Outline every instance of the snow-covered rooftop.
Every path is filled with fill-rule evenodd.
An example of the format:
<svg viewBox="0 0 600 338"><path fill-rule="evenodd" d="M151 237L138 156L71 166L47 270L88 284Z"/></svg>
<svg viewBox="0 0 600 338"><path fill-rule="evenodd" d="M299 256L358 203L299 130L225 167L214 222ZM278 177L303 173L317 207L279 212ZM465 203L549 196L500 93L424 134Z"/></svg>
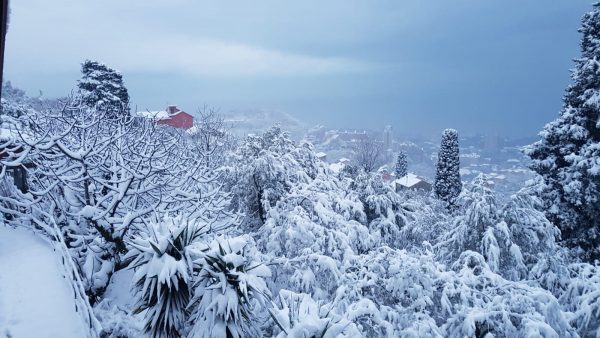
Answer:
<svg viewBox="0 0 600 338"><path fill-rule="evenodd" d="M412 173L408 173L406 176L396 179L394 182L409 188L419 183L420 182L424 181L422 178Z"/></svg>
<svg viewBox="0 0 600 338"><path fill-rule="evenodd" d="M339 173L345 166L345 164L341 163L337 162L339 163L331 163L329 166L330 169L335 173Z"/></svg>
<svg viewBox="0 0 600 338"><path fill-rule="evenodd" d="M160 120L171 118L168 112L164 111L141 111L136 113L138 116L148 118Z"/></svg>

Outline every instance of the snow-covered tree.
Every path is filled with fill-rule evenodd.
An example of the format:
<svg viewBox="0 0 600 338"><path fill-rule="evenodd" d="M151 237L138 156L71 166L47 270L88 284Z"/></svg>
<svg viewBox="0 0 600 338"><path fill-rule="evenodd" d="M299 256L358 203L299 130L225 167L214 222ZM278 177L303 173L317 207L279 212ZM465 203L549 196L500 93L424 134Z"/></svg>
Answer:
<svg viewBox="0 0 600 338"><path fill-rule="evenodd" d="M459 196L462 188L462 183L460 178L459 145L458 132L453 129L447 129L443 131L436 169L436 175L434 185L434 191L437 197L449 204L450 206L454 206L456 198Z"/></svg>
<svg viewBox="0 0 600 338"><path fill-rule="evenodd" d="M188 218L201 218L217 227L232 220L227 213L229 198L220 191L215 173L202 165L199 150L183 134L164 127L156 126L149 120L111 119L104 118L107 112L74 107L64 111L33 115L30 119L35 126L29 145L30 153L36 169L31 172L35 190L31 193L40 197L40 203L50 203L44 208L54 214L60 226L87 283L88 293L93 304L101 296L113 273L127 265L120 257L128 251L126 242L129 235L158 215L185 213Z"/></svg>
<svg viewBox="0 0 600 338"><path fill-rule="evenodd" d="M377 169L383 162L384 158L384 143L372 137L364 135L366 136L356 141L353 146L354 156L356 162L359 168L366 172L371 172Z"/></svg>
<svg viewBox="0 0 600 338"><path fill-rule="evenodd" d="M404 205L404 200L397 194L392 186L383 181L380 175L362 172L350 183L350 188L355 192L362 203L366 218L366 223L370 230L372 235L378 237L381 244L384 243L391 246L395 246L400 239L399 236L400 229L406 225L410 216L408 211Z"/></svg>
<svg viewBox="0 0 600 338"><path fill-rule="evenodd" d="M397 178L405 177L408 173L408 166L406 154L402 151L397 155L397 157L395 165L395 173Z"/></svg>
<svg viewBox="0 0 600 338"><path fill-rule="evenodd" d="M567 311L572 311L573 315L570 320L572 325L577 328L581 337L596 337L600 336L600 266L583 263L575 263L568 266L568 274L561 276L563 278L568 276L569 282L560 296L559 300Z"/></svg>
<svg viewBox="0 0 600 338"><path fill-rule="evenodd" d="M562 109L558 118L546 125L540 134L541 139L527 148L525 152L532 159L531 168L543 177L545 185L542 195L545 203L546 214L561 230L563 241L570 247L579 250L582 258L590 260L600 258L600 127L598 123L600 116L600 66L597 61L600 57L600 4L595 4L592 11L584 15L582 23L581 57L575 60L575 67L572 73L572 84L567 88Z"/></svg>
<svg viewBox="0 0 600 338"><path fill-rule="evenodd" d="M197 112L193 127L187 130L187 133L198 148L200 157L204 166L211 168L217 169L225 165L228 154L234 150L237 143L236 140L230 132L228 126L223 117L214 110L206 107Z"/></svg>
<svg viewBox="0 0 600 338"><path fill-rule="evenodd" d="M486 185L488 179L483 175L479 175L474 180L460 196L458 202L461 212L455 217L453 227L443 234L435 245L439 250L440 260L451 262L455 260L465 251L473 251L482 254L491 270L510 280L518 280L528 277L530 270L536 270L543 267L535 265L552 261L557 253L556 239L559 235L558 229L548 221L540 210L539 200L525 191L520 192L510 197L509 201L503 206L497 201L496 196Z"/></svg>
<svg viewBox="0 0 600 338"><path fill-rule="evenodd" d="M87 60L82 63L82 76L78 83L78 87L77 98L80 104L96 111L101 111L105 113L105 118L120 118L128 116L130 112L129 103L129 95L127 89L124 85L122 75L118 72L102 63L95 61Z"/></svg>
<svg viewBox="0 0 600 338"><path fill-rule="evenodd" d="M265 223L270 209L288 192L295 186L301 183L306 182L315 177L320 165L311 145L307 143L297 145L290 139L288 134L277 127L273 127L261 135L251 135L244 140L236 152L228 171L229 188L234 197L233 204L246 214L246 224L252 227Z"/></svg>

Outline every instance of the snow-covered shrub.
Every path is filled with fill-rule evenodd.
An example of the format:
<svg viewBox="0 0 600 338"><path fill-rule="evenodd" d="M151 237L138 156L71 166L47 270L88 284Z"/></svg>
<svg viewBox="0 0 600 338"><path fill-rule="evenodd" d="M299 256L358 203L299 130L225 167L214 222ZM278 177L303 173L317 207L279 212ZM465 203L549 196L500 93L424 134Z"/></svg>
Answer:
<svg viewBox="0 0 600 338"><path fill-rule="evenodd" d="M487 187L487 178L483 175L478 175L474 180L460 196L457 202L461 209L459 214L454 221L454 227L447 233L442 235L442 240L436 244L440 250L440 256L451 262L455 261L464 251L470 250L482 253L491 263L492 269L498 269L499 252L498 243L495 234L506 235L506 224L501 222L499 215L499 206L492 190Z"/></svg>
<svg viewBox="0 0 600 338"><path fill-rule="evenodd" d="M345 272L342 277L343 285L336 292L335 306L351 320L356 323L365 335L369 337L389 337L401 335L401 330L406 330L402 335L412 332L427 332L433 336L439 335L440 330L434 321L430 318L436 295L438 276L442 268L439 264L435 263L433 253L414 254L387 247L380 247L367 253L349 258L345 261L341 270Z"/></svg>
<svg viewBox="0 0 600 338"><path fill-rule="evenodd" d="M453 265L454 274L442 275L444 281L441 292L441 304L442 314L447 317L442 327L446 336L459 337L485 337L578 337L577 333L569 323L569 315L562 311L558 301L551 293L540 288L532 287L524 283L508 281L491 271L483 256L475 252L465 251Z"/></svg>
<svg viewBox="0 0 600 338"><path fill-rule="evenodd" d="M527 336L566 337L576 337L575 326L569 323L570 315L562 309L560 303L550 292L525 282L509 281L492 271L481 254L466 250L452 265L452 270L446 270L445 266L436 262L435 255L427 251L420 253L382 247L364 254L345 260L341 269L340 286L333 301L336 311L355 323L365 336L374 337L406 336L410 337L427 336L437 337L458 336L484 336L487 332L497 337Z"/></svg>
<svg viewBox="0 0 600 338"><path fill-rule="evenodd" d="M600 337L600 267L584 263L576 263L569 266L570 278L570 282L560 297L560 301L568 311L572 311L574 315L571 319L572 325L577 328L579 334L583 337Z"/></svg>
<svg viewBox="0 0 600 338"><path fill-rule="evenodd" d="M246 214L246 224L251 228L264 224L270 209L297 184L305 183L314 178L318 172L324 170L322 164L318 161L311 145L307 143L297 145L289 138L288 134L277 127L273 127L261 135L251 135L244 140L233 157L232 162L228 170L229 189L233 194L233 205Z"/></svg>
<svg viewBox="0 0 600 338"><path fill-rule="evenodd" d="M454 262L464 251L475 251L483 255L491 270L511 280L518 280L527 277L532 266L538 263L552 261L556 251L555 239L559 234L558 230L552 225L538 209L539 205L536 198L523 191L512 196L506 205L500 206L494 194L486 185L487 180L485 176L479 175L460 196L458 202L462 211L454 218L454 227L441 236L440 241L435 244L440 257L447 262ZM540 264L539 269L545 269Z"/></svg>
<svg viewBox="0 0 600 338"><path fill-rule="evenodd" d="M274 305L270 312L274 322L280 331L275 338L298 338L302 337L321 338L348 338L363 337L356 325L333 311L333 305L329 304L320 304L312 299L308 294L296 293L286 290L281 290L278 297L279 303Z"/></svg>
<svg viewBox="0 0 600 338"><path fill-rule="evenodd" d="M97 318L102 324L102 331L100 334L100 338L134 338L142 336L144 332L143 324L128 309L112 306L104 299L94 307L94 313Z"/></svg>
<svg viewBox="0 0 600 338"><path fill-rule="evenodd" d="M380 175L368 173L360 173L352 182L350 188L355 191L363 205L366 216L366 221L372 235L378 236L381 243L394 246L398 243L400 229L408 223L409 214L404 205L401 196L397 194L391 186L383 181Z"/></svg>
<svg viewBox="0 0 600 338"><path fill-rule="evenodd" d="M270 293L265 282L264 277L270 277L270 269L265 265L253 259L256 255L249 244L250 239L246 236L228 239L218 238L211 243L210 248L197 263L201 267L194 287L194 295L189 308L193 311L190 317L191 330L188 337L201 338L212 338L221 337L225 338L256 337L260 336L259 326L256 322L270 297Z"/></svg>
<svg viewBox="0 0 600 338"><path fill-rule="evenodd" d="M406 191L401 194L401 197L404 201L403 206L407 211L410 216L409 220L400 230L398 247L413 250L421 250L424 245L435 245L437 240L441 238L442 234L447 233L452 227L452 218L448 212L445 203L436 198L431 195L410 191Z"/></svg>
<svg viewBox="0 0 600 338"><path fill-rule="evenodd" d="M369 229L361 223L365 218L362 208L362 204L354 193L345 191L344 185L328 173L322 173L309 183L297 185L270 212L266 223L254 234L261 251L275 258L277 265L277 274L274 278L275 288L283 288L299 292L309 293L316 299L328 299L337 286L339 264L345 257L369 250L375 245L376 239L369 233Z"/></svg>
<svg viewBox="0 0 600 338"><path fill-rule="evenodd" d="M556 241L560 236L560 231L544 215L541 202L536 196L531 194L528 190L524 189L511 196L500 212L500 216L507 225L510 236L511 246L515 256L522 255L521 261L526 267L525 271L521 265L519 269L508 269L509 265L515 262L510 260L504 262L502 273L505 277L514 280L526 277L537 281L544 288L554 293L556 289L564 286L564 276L568 275L564 250L559 247Z"/></svg>
<svg viewBox="0 0 600 338"><path fill-rule="evenodd" d="M285 255L291 258L310 253L321 253L340 260L347 252L352 253L367 249L372 244L367 242L369 238L368 229L356 220L364 220L361 202L352 194L347 195L343 190L343 185L333 177L321 173L316 179L306 184L299 184L288 193L285 199L279 202L276 207L271 210L267 222L257 234L259 237L258 244L267 251L275 255Z"/></svg>
<svg viewBox="0 0 600 338"><path fill-rule="evenodd" d="M137 298L134 313L145 311L145 322L144 329L152 337L161 338L180 337L187 317L188 305L192 291L193 261L196 256L193 251L193 246L206 231L207 227L200 227L194 222L188 223L182 217L166 219L162 222L152 223L148 232L135 238L130 245L134 248L127 254L132 260L130 267L136 269L133 281Z"/></svg>

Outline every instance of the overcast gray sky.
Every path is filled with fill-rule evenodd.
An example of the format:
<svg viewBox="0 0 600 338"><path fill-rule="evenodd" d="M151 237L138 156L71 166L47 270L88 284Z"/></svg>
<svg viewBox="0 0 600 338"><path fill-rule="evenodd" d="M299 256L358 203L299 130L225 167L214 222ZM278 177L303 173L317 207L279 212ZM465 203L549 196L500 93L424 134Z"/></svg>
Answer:
<svg viewBox="0 0 600 338"><path fill-rule="evenodd" d="M6 78L33 95L41 89L46 96L64 96L76 85L81 61L87 58L99 60L121 71L134 103L138 108L156 110L174 102L189 113L206 104L227 111L231 109L264 109L285 111L310 123L337 127L378 129L389 123L399 132L431 135L446 127L456 128L464 133L495 132L502 135L534 136L546 122L557 116L573 59L579 55L579 18L592 7L590 0L437 0L433 1L403 0L312 0L292 1L270 0L237 1L149 0L111 0L95 1L73 0L12 0L5 64Z"/></svg>

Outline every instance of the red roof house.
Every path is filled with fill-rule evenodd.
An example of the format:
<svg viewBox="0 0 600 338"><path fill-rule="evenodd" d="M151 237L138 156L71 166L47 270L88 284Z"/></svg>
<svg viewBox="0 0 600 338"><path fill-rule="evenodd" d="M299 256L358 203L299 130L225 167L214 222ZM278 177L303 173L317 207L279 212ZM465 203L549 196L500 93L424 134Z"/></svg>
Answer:
<svg viewBox="0 0 600 338"><path fill-rule="evenodd" d="M139 112L138 115L155 120L157 124L162 125L167 125L175 128L188 129L193 126L193 116L183 111L178 109L175 105L168 106L166 111L152 112Z"/></svg>

